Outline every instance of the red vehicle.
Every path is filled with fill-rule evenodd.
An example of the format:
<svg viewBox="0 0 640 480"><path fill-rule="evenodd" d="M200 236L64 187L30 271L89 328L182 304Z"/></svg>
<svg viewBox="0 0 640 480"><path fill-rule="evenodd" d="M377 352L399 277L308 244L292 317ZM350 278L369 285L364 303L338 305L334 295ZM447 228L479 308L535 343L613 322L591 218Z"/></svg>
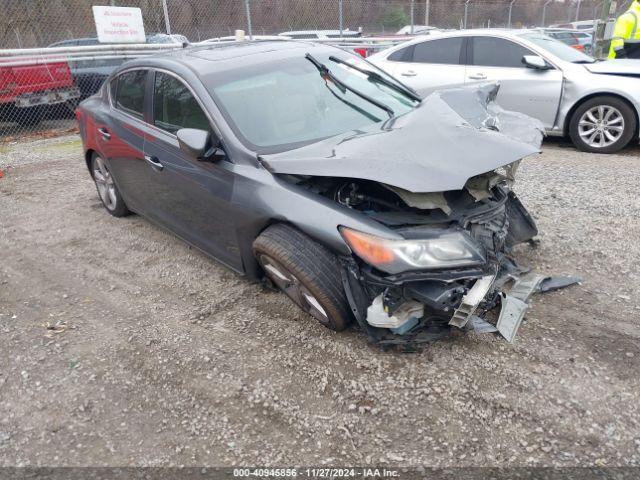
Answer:
<svg viewBox="0 0 640 480"><path fill-rule="evenodd" d="M21 65L11 65L19 60L15 58L0 59L0 121L12 121L24 126L35 125L41 120L43 110L47 105L65 104L72 111L80 97L80 93L74 82L69 66L65 61L54 60L47 63L37 63ZM18 59L27 61L31 59Z"/></svg>

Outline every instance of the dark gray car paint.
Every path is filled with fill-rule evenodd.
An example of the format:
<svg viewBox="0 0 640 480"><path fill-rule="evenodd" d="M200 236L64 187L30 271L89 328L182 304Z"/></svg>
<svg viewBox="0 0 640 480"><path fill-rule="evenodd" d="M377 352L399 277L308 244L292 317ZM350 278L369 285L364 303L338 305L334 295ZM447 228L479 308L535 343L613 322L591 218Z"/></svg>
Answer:
<svg viewBox="0 0 640 480"><path fill-rule="evenodd" d="M504 111L491 103L497 94L498 85L488 85L479 89L465 88L437 92L429 96L414 110L398 118L390 125L374 125L356 132L349 132L308 146L278 154L260 156L261 160L271 172L300 175L357 178L381 182L413 192L438 192L463 189L469 178L514 162L539 151L543 135L543 126L537 121L523 115Z"/></svg>
<svg viewBox="0 0 640 480"><path fill-rule="evenodd" d="M164 138L154 126L114 111L109 102L107 89L83 102L81 109L90 111L96 122L122 134L132 153L137 185L125 184L127 169L115 174L116 183L129 206L235 270L257 279L261 273L251 250L252 241L267 225L278 221L290 223L339 254L347 255L351 252L337 230L342 224L360 231L387 238L402 238L399 234L363 214L280 178L263 167L258 160L257 153L247 148L233 132L199 78L216 70L305 53L344 55L344 51L331 47L303 42L266 42L243 45L227 45L192 49L135 60L124 65L112 75L134 68L170 71L185 81L197 96L210 117L214 134L219 138L227 157L212 164L182 155L170 138ZM359 136L355 144L360 149L371 152L367 137L387 154L377 156L389 175L408 168L416 178L415 182L406 179L407 174L400 174L398 183L420 189L442 190L461 187L472 172L482 173L536 152L538 148L491 131L484 131L463 122L461 116L440 98L424 104L434 106L435 112L423 107L414 116L398 119L392 131ZM332 173L326 164L320 175L363 177L360 169L332 161ZM141 150L158 158L165 167L159 172L143 159ZM442 155L451 148L461 162L459 172L450 174L452 157ZM434 126L437 135L429 134L432 141L425 141L426 132L420 133L419 120ZM167 179L170 174L179 178L180 192L167 192L167 185L177 186ZM337 137L320 143L325 154L332 144L340 143ZM150 101L147 97L145 120L150 123ZM410 136L400 140L403 125L409 129ZM227 203L227 208L214 212L218 201ZM386 147L381 138L390 138L394 148ZM439 112L443 113L449 121L439 124ZM426 158L430 152L440 152L439 158ZM147 139L141 147L138 142L139 134ZM304 161L295 162L289 155L290 164L305 165ZM465 142L467 150L460 149L457 142ZM195 211L191 202L203 202ZM182 218L184 222L176 226L175 218ZM368 171L361 158L358 165ZM132 137L124 131L138 132ZM386 176L382 181L392 183ZM308 149L319 149L317 144Z"/></svg>

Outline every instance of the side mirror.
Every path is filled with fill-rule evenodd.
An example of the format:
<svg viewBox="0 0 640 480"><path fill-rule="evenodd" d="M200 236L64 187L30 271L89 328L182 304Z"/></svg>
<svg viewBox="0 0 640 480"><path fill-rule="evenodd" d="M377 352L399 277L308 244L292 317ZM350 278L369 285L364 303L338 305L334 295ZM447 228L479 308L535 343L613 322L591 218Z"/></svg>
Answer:
<svg viewBox="0 0 640 480"><path fill-rule="evenodd" d="M539 70L548 70L552 67L541 57L536 55L524 55L522 61L522 63L528 68Z"/></svg>
<svg viewBox="0 0 640 480"><path fill-rule="evenodd" d="M204 130L187 128L184 128L177 131L176 135L178 140L179 146L181 150L190 156L197 159L204 159L209 157L217 148L219 141L209 132Z"/></svg>

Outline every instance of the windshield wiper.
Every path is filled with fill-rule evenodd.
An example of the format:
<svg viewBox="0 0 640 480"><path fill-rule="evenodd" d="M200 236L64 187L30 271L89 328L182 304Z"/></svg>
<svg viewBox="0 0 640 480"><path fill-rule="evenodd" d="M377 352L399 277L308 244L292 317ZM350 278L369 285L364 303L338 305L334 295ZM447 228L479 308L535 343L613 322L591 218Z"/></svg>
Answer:
<svg viewBox="0 0 640 480"><path fill-rule="evenodd" d="M346 84L340 80L322 63L310 54L306 52L305 58L312 62L319 71L322 77L325 77L329 79L343 92L350 91L366 101L387 112L391 120L395 115L394 110L390 107Z"/></svg>
<svg viewBox="0 0 640 480"><path fill-rule="evenodd" d="M414 91L408 87L400 83L393 82L384 77L377 72L370 70L361 68L353 64L338 58L330 55L329 60L342 64L359 72L369 77L369 79L385 85L405 95L418 102L422 101L422 98Z"/></svg>

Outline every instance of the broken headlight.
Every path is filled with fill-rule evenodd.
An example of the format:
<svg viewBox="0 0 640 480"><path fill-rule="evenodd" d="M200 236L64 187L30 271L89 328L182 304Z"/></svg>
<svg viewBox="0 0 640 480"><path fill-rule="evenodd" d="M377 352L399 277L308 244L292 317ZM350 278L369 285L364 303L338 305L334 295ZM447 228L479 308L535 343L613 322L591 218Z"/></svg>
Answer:
<svg viewBox="0 0 640 480"><path fill-rule="evenodd" d="M340 231L343 237L354 253L365 262L387 273L395 274L407 271L465 267L483 264L487 261L482 247L475 243L471 237L462 231L436 230L427 238L404 240L393 240L379 237L354 230L341 226Z"/></svg>

